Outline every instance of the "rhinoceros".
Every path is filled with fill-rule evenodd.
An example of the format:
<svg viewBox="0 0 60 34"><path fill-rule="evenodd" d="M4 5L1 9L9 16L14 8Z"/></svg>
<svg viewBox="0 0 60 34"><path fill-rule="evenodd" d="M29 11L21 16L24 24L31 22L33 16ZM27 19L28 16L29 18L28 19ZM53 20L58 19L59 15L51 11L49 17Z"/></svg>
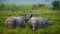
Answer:
<svg viewBox="0 0 60 34"><path fill-rule="evenodd" d="M29 20L32 16L32 14L27 14L29 15L26 15L22 17L20 16L21 17L11 16L8 18L7 19L5 22L5 25L8 27L14 27L18 26L21 27L25 27L26 22L29 21Z"/></svg>
<svg viewBox="0 0 60 34"><path fill-rule="evenodd" d="M45 25L49 25L53 24L52 21L50 21L47 19L40 17L32 17L29 21L30 29L31 27L32 31L36 30L37 28L41 28L47 26Z"/></svg>

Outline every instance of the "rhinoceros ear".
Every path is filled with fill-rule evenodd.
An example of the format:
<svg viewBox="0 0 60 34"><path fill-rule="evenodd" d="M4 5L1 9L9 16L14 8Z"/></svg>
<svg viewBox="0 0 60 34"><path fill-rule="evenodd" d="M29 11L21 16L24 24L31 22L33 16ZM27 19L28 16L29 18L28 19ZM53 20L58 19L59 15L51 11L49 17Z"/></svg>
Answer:
<svg viewBox="0 0 60 34"><path fill-rule="evenodd" d="M27 22L32 16L32 14L28 13L30 14L25 15L27 14L24 14L24 18Z"/></svg>
<svg viewBox="0 0 60 34"><path fill-rule="evenodd" d="M32 17L34 15L31 13L29 13L29 16Z"/></svg>

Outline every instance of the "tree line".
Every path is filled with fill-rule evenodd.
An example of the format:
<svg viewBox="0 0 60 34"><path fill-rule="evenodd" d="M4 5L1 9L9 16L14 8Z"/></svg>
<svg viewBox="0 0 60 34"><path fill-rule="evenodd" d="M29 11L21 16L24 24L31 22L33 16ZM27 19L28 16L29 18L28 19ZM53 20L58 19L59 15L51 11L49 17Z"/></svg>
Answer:
<svg viewBox="0 0 60 34"><path fill-rule="evenodd" d="M5 5L7 4L0 4L0 10L5 10L9 11L7 10L13 11L24 10L28 10L32 9L33 10L38 9L44 7L46 6L43 4L33 4L32 7L28 6L24 6L20 5L22 6L17 6L13 4L9 5L10 4ZM52 9L60 9L60 1L58 0L56 0L52 2Z"/></svg>

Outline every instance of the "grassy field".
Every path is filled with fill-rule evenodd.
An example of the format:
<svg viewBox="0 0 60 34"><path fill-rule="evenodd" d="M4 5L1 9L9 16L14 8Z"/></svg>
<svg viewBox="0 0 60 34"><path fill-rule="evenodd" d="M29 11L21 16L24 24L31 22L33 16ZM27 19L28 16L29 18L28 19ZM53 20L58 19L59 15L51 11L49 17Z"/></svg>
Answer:
<svg viewBox="0 0 60 34"><path fill-rule="evenodd" d="M21 10L14 12L16 11L1 11L0 9L0 34L60 34L60 11L58 10L53 10L45 8L38 8L40 9L32 10ZM33 16L46 18L52 17L50 19L52 20L54 24L53 25L42 28L40 28L37 30L33 32L29 29L29 27L28 23L27 23L25 28L16 27L15 29L11 28L9 28L5 27L4 23L5 21L9 16L9 15L22 16L25 14L31 13L30 12L34 15Z"/></svg>

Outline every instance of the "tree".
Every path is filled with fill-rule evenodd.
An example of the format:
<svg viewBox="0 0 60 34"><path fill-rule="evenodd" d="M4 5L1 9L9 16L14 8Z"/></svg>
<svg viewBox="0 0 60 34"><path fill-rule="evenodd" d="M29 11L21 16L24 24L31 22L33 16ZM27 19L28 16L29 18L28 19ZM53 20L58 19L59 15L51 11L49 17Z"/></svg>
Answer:
<svg viewBox="0 0 60 34"><path fill-rule="evenodd" d="M60 2L59 0L56 0L52 2L52 6L54 7L51 8L56 9L60 9L60 4L59 6Z"/></svg>

